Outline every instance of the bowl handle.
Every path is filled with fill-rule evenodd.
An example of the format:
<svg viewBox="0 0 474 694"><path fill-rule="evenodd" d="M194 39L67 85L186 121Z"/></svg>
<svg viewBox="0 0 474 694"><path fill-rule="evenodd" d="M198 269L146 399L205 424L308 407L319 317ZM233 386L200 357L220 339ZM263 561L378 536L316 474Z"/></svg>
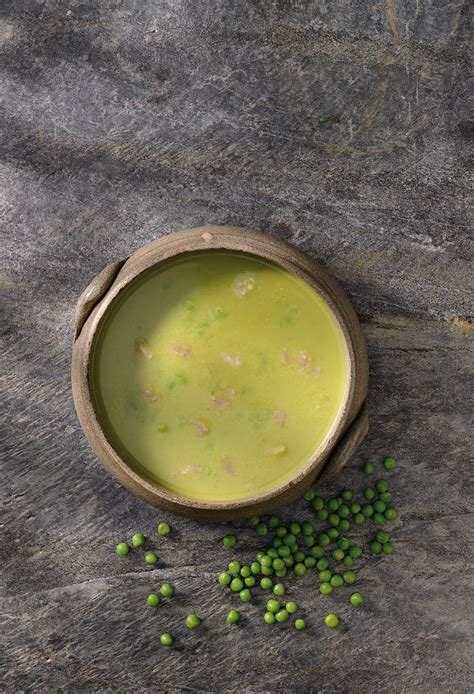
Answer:
<svg viewBox="0 0 474 694"><path fill-rule="evenodd" d="M368 432L368 415L367 402L365 399L356 417L336 446L327 461L317 481L319 483L324 482L336 475L348 462Z"/></svg>
<svg viewBox="0 0 474 694"><path fill-rule="evenodd" d="M76 306L74 318L75 328L75 335L74 340L77 339L87 319L97 303L106 293L110 288L127 259L116 261L108 265L97 275L93 279L80 296Z"/></svg>

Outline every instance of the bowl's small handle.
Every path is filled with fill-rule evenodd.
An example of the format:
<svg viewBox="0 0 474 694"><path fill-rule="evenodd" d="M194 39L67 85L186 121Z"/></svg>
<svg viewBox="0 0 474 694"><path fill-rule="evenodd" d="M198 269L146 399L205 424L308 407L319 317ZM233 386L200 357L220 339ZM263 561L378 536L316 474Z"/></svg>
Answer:
<svg viewBox="0 0 474 694"><path fill-rule="evenodd" d="M327 461L318 479L318 483L326 481L335 475L345 466L356 450L368 431L368 415L367 402L365 399L357 416L334 449Z"/></svg>
<svg viewBox="0 0 474 694"><path fill-rule="evenodd" d="M88 317L97 303L106 293L110 288L126 260L115 261L108 265L93 279L80 296L76 306L74 319L75 327L75 340L77 339Z"/></svg>

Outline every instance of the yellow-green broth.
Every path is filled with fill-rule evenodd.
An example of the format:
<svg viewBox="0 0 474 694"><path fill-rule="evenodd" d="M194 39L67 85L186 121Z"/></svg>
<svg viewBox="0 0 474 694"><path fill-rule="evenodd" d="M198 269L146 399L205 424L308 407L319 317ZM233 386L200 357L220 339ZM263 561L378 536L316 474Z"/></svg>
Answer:
<svg viewBox="0 0 474 694"><path fill-rule="evenodd" d="M303 468L332 431L347 395L349 375L348 350L340 327L325 301L301 278L269 262L249 254L216 250L184 254L162 263L140 276L124 291L104 319L93 354L92 387L98 416L111 443L138 473L182 497L213 502L244 499L282 485Z"/></svg>

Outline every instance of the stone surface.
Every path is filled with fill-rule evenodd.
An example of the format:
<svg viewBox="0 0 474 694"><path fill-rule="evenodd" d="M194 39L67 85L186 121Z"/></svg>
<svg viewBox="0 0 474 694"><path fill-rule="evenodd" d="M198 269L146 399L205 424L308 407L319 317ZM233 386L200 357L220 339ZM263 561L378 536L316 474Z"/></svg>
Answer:
<svg viewBox="0 0 474 694"><path fill-rule="evenodd" d="M463 0L314 1L178 0L3 0L0 7L0 52L2 63L1 215L3 230L2 427L2 691L39 691L366 692L469 692L473 684L469 602L472 598L472 444L469 439L472 408L472 254L468 212L469 112L468 65L469 4ZM322 598L313 573L288 584L310 628L304 633L262 625L261 604L243 606L244 624L230 629L224 617L236 601L215 586L215 574L232 555L219 544L225 528L168 517L174 534L156 543L160 559L157 569L146 569L139 557L115 558L113 545L139 528L150 534L163 514L137 500L115 484L87 448L73 410L68 377L75 298L101 267L163 233L206 223L228 223L259 228L289 240L323 262L344 285L361 316L370 352L370 434L350 468L324 490L329 493L342 485L362 486L358 468L362 459L392 453L401 461L393 482L401 515L394 528L394 558L364 558L359 573L367 607L357 612L347 604L347 590ZM147 592L166 578L176 583L176 597L154 612L143 604ZM240 524L237 555L246 561L259 546L252 531ZM194 609L205 618L202 629L191 632L182 625L185 614ZM325 630L321 621L329 610L341 614L341 629ZM303 501L281 511L283 518L308 516ZM158 634L168 629L176 635L174 649L160 648Z"/></svg>

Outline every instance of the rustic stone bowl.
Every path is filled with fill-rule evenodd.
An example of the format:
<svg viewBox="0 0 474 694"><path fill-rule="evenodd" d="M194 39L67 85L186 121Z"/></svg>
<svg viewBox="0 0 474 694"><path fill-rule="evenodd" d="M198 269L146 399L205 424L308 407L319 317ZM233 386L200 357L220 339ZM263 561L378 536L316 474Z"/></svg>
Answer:
<svg viewBox="0 0 474 694"><path fill-rule="evenodd" d="M317 263L295 247L263 233L243 228L220 226L210 226L190 229L166 236L139 249L126 259L109 264L97 275L79 298L75 315L75 337L72 360L72 384L75 407L84 432L92 448L102 463L127 489L152 504L174 513L191 517L219 521L247 517L254 514L265 514L299 497L312 485L332 477L346 464L368 431L367 401L368 369L366 345L357 316L346 295L333 278ZM159 485L141 477L129 462L116 451L108 439L95 410L91 369L93 349L104 318L120 294L137 276L158 263L175 255L204 249L225 249L250 253L263 257L301 277L323 297L332 310L344 334L349 354L349 384L348 395L336 426L322 448L292 480L282 486L255 497L239 501L212 503L181 498Z"/></svg>

